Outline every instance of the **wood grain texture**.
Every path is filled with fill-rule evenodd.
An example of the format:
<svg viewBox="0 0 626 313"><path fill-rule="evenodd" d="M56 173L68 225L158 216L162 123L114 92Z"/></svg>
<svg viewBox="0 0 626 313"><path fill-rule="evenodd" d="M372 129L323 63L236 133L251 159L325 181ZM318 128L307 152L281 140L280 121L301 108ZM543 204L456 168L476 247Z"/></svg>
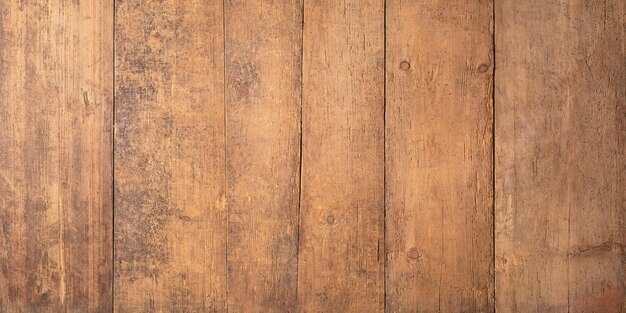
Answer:
<svg viewBox="0 0 626 313"><path fill-rule="evenodd" d="M626 313L626 3L622 0L517 1L505 0L414 1L408 0L1 0L0 5L0 313L63 312L325 312L455 312Z"/></svg>
<svg viewBox="0 0 626 313"><path fill-rule="evenodd" d="M298 215L300 123L301 47L302 9L300 1L273 0L269 1L227 0L225 4L226 107L227 177L228 235L228 256L229 312L294 312L296 306Z"/></svg>
<svg viewBox="0 0 626 313"><path fill-rule="evenodd" d="M298 289L300 312L382 312L384 300L384 245L384 25L384 1L378 0L337 2L328 0L318 1L304 0L304 27L302 183Z"/></svg>
<svg viewBox="0 0 626 313"><path fill-rule="evenodd" d="M224 110L223 10L221 1L179 1L175 0L155 1L126 0L116 2L116 54L115 211L115 312L224 312L226 307L226 240Z"/></svg>
<svg viewBox="0 0 626 313"><path fill-rule="evenodd" d="M620 0L594 1L579 0L559 2L502 0L497 2L496 15L497 70L496 75L496 231L496 291L498 312L626 312L625 223L626 205L625 167L626 113L624 35L624 2Z"/></svg>
<svg viewBox="0 0 626 313"><path fill-rule="evenodd" d="M386 246L387 254L386 283L386 312L490 312L494 311L493 254L492 132L493 118L492 83L493 76L492 1L433 2L392 0L387 2L387 67L386 146Z"/></svg>
<svg viewBox="0 0 626 313"><path fill-rule="evenodd" d="M111 310L112 196L111 164L112 78L112 6L110 2L89 1L73 2L47 0L43 1L0 1L0 312L107 312Z"/></svg>

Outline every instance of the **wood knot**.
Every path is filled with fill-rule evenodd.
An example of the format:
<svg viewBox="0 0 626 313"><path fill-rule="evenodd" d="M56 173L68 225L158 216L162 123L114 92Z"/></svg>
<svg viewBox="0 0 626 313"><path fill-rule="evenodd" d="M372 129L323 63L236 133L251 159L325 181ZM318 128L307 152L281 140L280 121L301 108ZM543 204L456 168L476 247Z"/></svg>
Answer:
<svg viewBox="0 0 626 313"><path fill-rule="evenodd" d="M415 248L410 248L407 253L407 257L410 259L416 260L420 259L420 255L418 250Z"/></svg>
<svg viewBox="0 0 626 313"><path fill-rule="evenodd" d="M333 224L335 220L334 216L332 215L328 215L326 218L326 222L329 224Z"/></svg>
<svg viewBox="0 0 626 313"><path fill-rule="evenodd" d="M478 72L482 73L486 72L489 68L490 67L486 64L480 64L478 68Z"/></svg>
<svg viewBox="0 0 626 313"><path fill-rule="evenodd" d="M249 97L253 89L257 86L259 78L258 77L256 67L252 62L242 61L240 62L233 62L231 69L231 73L230 84L234 93L236 100L241 100Z"/></svg>
<svg viewBox="0 0 626 313"><path fill-rule="evenodd" d="M410 69L410 63L407 61L405 60L401 62L399 66L400 69L406 71Z"/></svg>

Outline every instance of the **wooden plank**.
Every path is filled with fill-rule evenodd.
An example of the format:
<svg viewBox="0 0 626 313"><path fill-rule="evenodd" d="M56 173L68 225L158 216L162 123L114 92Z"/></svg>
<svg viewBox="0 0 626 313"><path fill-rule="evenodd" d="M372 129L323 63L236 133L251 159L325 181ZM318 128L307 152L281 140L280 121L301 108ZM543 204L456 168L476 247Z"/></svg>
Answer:
<svg viewBox="0 0 626 313"><path fill-rule="evenodd" d="M496 238L496 264L497 308L503 312L626 312L626 265L624 244L626 236L626 202L625 167L626 115L624 35L624 2L620 0L594 1L579 0L560 2L503 0L497 2L496 15L497 70L496 75Z"/></svg>
<svg viewBox="0 0 626 313"><path fill-rule="evenodd" d="M355 1L304 0L303 122L301 218L298 291L301 312L382 312L384 305L384 70L384 0Z"/></svg>
<svg viewBox="0 0 626 313"><path fill-rule="evenodd" d="M113 36L112 3L95 1L74 2L47 0L43 1L0 1L0 296L0 312L107 312L111 310L112 199L111 160Z"/></svg>
<svg viewBox="0 0 626 313"><path fill-rule="evenodd" d="M227 0L225 4L226 64L226 113L228 234L229 312L294 312L296 304L298 205L299 177L301 50L302 10L300 0L272 0L268 1Z"/></svg>
<svg viewBox="0 0 626 313"><path fill-rule="evenodd" d="M386 164L386 247L387 253L386 290L386 312L490 312L494 311L493 254L492 129L493 119L492 82L493 76L492 1L423 2L392 0L387 2L387 49Z"/></svg>
<svg viewBox="0 0 626 313"><path fill-rule="evenodd" d="M115 191L115 312L224 312L226 305L226 225L225 190L223 12L222 1L150 1L129 0L116 2L116 80Z"/></svg>

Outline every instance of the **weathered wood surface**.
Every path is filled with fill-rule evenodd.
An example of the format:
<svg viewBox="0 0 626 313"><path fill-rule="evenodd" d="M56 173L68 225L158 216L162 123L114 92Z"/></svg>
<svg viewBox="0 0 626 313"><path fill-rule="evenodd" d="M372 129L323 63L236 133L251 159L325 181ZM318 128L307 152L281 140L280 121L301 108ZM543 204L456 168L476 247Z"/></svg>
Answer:
<svg viewBox="0 0 626 313"><path fill-rule="evenodd" d="M40 1L0 1L0 312L111 312L112 209L111 142L113 89L113 62L112 3L95 1L67 1L44 0Z"/></svg>
<svg viewBox="0 0 626 313"><path fill-rule="evenodd" d="M302 156L302 180L298 291L300 312L382 312L384 299L384 80L384 1L378 0L337 2L328 0L320 1L306 0L304 4L304 34Z"/></svg>
<svg viewBox="0 0 626 313"><path fill-rule="evenodd" d="M625 2L620 0L594 1L577 0L561 2L501 0L496 2L496 202L496 297L498 312L626 312L626 261L624 252L626 205L625 167L626 115L624 35Z"/></svg>
<svg viewBox="0 0 626 313"><path fill-rule="evenodd" d="M225 190L224 73L223 44L223 10L221 1L150 1L129 0L116 2L116 58L115 202L115 312L224 312L226 307L227 278L226 257L227 244Z"/></svg>
<svg viewBox="0 0 626 313"><path fill-rule="evenodd" d="M492 1L420 2L389 0L387 4L387 56L386 157L387 188L386 205L386 243L387 257L386 280L386 312L491 312L494 304L493 263L492 123L493 109L492 94L493 76Z"/></svg>
<svg viewBox="0 0 626 313"><path fill-rule="evenodd" d="M295 312L297 296L298 211L300 143L301 79L301 53L302 6L299 0L279 0L263 1L227 0L225 4L226 112L226 178L228 217L228 300L229 312Z"/></svg>
<svg viewBox="0 0 626 313"><path fill-rule="evenodd" d="M465 312L626 312L626 56L624 52L626 3L621 0L522 1L294 0L108 0L0 0L0 312Z"/></svg>

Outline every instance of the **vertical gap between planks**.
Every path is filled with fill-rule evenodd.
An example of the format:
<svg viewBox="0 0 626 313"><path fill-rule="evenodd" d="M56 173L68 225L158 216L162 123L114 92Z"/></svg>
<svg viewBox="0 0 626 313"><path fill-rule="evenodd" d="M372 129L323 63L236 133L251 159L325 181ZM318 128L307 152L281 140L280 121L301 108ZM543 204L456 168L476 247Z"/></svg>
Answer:
<svg viewBox="0 0 626 313"><path fill-rule="evenodd" d="M296 264L296 310L299 311L300 303L299 293L300 289L299 282L299 272L300 244L301 218L302 188L303 150L303 94L304 90L303 86L304 82L304 37L305 31L304 27L305 17L305 0L301 0L301 18L300 67L300 109L299 113L300 117L299 126L299 161L298 194L297 217L297 221L298 221L296 233L297 237L296 242L297 247Z"/></svg>
<svg viewBox="0 0 626 313"><path fill-rule="evenodd" d="M493 271L493 275L492 279L493 285L493 312L496 313L496 270L495 266L496 262L496 198L496 125L496 95L495 97L496 89L496 32L496 0L493 0L492 5L492 53L493 57L492 74L492 90L491 94L492 100L492 167L492 212L492 248L493 246L492 255L493 255L491 267Z"/></svg>
<svg viewBox="0 0 626 313"><path fill-rule="evenodd" d="M111 179L112 177L111 186L111 206L112 210L111 215L112 219L111 230L112 239L111 267L111 305L111 313L115 312L115 255L115 207L115 155L116 111L116 49L115 51L116 43L116 36L115 31L116 27L116 1L112 0L112 41L113 39L112 46L113 59L112 66L112 74L113 86L111 122L112 126L111 135Z"/></svg>
<svg viewBox="0 0 626 313"><path fill-rule="evenodd" d="M222 0L222 23L223 28L222 32L223 46L223 104L224 102L223 111L223 132L224 136L223 140L224 148L224 178L223 201L223 205L226 206L225 215L225 222L226 227L225 231L226 235L225 260L226 270L226 293L224 301L224 307L228 313L229 309L230 276L228 256L230 251L229 238L230 222L229 224L230 212L230 207L228 203L228 172L227 151L228 153L227 144L227 96L226 65L227 61L226 54L226 13L226 0Z"/></svg>
<svg viewBox="0 0 626 313"><path fill-rule="evenodd" d="M386 244L387 222L387 158L386 154L387 146L387 120L386 116L387 108L387 0L383 0L383 7L383 53L384 60L383 61L383 238L382 242L383 272L383 312L387 312L387 289L386 285L387 281L387 257Z"/></svg>

